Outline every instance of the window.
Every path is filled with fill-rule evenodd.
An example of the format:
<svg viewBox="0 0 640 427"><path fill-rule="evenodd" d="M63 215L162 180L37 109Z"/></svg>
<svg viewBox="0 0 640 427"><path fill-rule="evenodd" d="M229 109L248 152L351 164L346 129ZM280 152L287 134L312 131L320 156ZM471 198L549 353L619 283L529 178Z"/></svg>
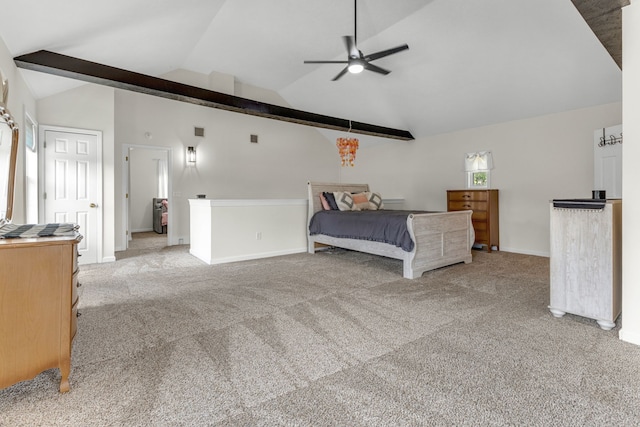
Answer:
<svg viewBox="0 0 640 427"><path fill-rule="evenodd" d="M467 182L466 184L467 188L490 188L490 171L493 167L492 155L490 151L481 151L483 152L466 153L465 158L465 169L467 176Z"/></svg>
<svg viewBox="0 0 640 427"><path fill-rule="evenodd" d="M489 188L489 179L490 171L486 170L486 171L471 172L467 172L467 188Z"/></svg>

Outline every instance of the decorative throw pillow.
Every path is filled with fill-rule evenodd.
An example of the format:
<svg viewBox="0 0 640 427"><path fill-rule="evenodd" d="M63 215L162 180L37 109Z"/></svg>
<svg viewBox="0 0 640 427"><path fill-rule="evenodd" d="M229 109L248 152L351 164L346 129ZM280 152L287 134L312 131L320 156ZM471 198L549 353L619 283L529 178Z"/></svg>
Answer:
<svg viewBox="0 0 640 427"><path fill-rule="evenodd" d="M372 210L377 210L384 209L384 206L382 198L380 194L379 193L371 192L367 192L369 205L369 209Z"/></svg>
<svg viewBox="0 0 640 427"><path fill-rule="evenodd" d="M322 192L320 192L319 195L320 201L324 210L331 210L331 208L328 203Z"/></svg>
<svg viewBox="0 0 640 427"><path fill-rule="evenodd" d="M365 192L361 192L359 193L352 193L351 195L353 199L355 205L358 209L359 210L369 210L370 208L370 204L368 196L369 195Z"/></svg>
<svg viewBox="0 0 640 427"><path fill-rule="evenodd" d="M344 211L355 211L360 209L356 206L352 196L349 192L334 192L333 194L339 210Z"/></svg>
<svg viewBox="0 0 640 427"><path fill-rule="evenodd" d="M333 193L331 192L324 192L323 194L329 205L332 211L333 210L339 210L339 208L336 202L336 200Z"/></svg>

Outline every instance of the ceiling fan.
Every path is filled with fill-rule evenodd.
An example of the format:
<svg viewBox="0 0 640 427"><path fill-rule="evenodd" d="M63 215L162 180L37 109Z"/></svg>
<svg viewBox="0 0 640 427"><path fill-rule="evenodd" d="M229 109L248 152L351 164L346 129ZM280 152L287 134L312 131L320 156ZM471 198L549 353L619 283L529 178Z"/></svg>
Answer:
<svg viewBox="0 0 640 427"><path fill-rule="evenodd" d="M347 50L348 56L347 60L341 61L324 60L316 61L304 61L305 64L347 64L347 66L331 80L335 81L342 77L348 71L355 74L362 72L364 69L386 75L390 73L390 71L370 63L370 61L378 59L409 49L408 45L406 44L367 55L364 55L357 47L357 0L354 0L354 36L342 36Z"/></svg>

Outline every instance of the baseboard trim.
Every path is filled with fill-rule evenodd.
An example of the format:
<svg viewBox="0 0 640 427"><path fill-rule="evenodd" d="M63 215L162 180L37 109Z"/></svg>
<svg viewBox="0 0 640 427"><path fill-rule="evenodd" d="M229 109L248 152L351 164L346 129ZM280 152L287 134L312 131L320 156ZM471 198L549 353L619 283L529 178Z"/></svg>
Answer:
<svg viewBox="0 0 640 427"><path fill-rule="evenodd" d="M539 256L549 258L551 253L547 252L531 251L532 250L514 248L504 247L500 247L500 251L515 253L527 255Z"/></svg>
<svg viewBox="0 0 640 427"><path fill-rule="evenodd" d="M150 232L155 230L152 228L142 228L144 229L139 229L131 230L131 233L146 232Z"/></svg>
<svg viewBox="0 0 640 427"><path fill-rule="evenodd" d="M623 341L631 343L631 344L640 345L640 332L638 331L629 331L629 328L624 328L624 326L620 329L619 334L619 339Z"/></svg>
<svg viewBox="0 0 640 427"><path fill-rule="evenodd" d="M190 250L189 253L199 259L210 265L214 265L242 261L274 257L277 256L289 255L299 253L303 253L307 252L306 246L301 248L297 248L278 251L267 252L250 254L235 256L212 259L207 260L200 256L199 256Z"/></svg>
<svg viewBox="0 0 640 427"><path fill-rule="evenodd" d="M114 256L110 256L106 257L103 257L102 262L103 263L114 262L116 261L116 257Z"/></svg>

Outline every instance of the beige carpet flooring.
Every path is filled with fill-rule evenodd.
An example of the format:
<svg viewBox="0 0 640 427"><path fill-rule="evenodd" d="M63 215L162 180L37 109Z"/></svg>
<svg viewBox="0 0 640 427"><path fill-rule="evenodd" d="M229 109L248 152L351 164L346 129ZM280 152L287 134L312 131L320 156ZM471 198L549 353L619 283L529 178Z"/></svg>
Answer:
<svg viewBox="0 0 640 427"><path fill-rule="evenodd" d="M140 232L132 233L132 238L129 242L127 251L116 252L116 259L119 260L126 258L137 257L146 254L155 253L167 247L167 234L159 234L153 231L149 232Z"/></svg>
<svg viewBox="0 0 640 427"><path fill-rule="evenodd" d="M50 369L31 380L0 390L0 426L415 426L514 425L565 426L640 425L640 348L618 340L618 328L604 332L591 320L569 315L557 320L548 313L548 262L546 258L498 252L473 252L473 263L452 266L427 273L417 280L402 279L400 261L340 250L210 266L189 255L186 245L150 250L136 249L114 263L84 266L79 274L82 285L78 334L74 342L70 393L58 394L59 371Z"/></svg>

